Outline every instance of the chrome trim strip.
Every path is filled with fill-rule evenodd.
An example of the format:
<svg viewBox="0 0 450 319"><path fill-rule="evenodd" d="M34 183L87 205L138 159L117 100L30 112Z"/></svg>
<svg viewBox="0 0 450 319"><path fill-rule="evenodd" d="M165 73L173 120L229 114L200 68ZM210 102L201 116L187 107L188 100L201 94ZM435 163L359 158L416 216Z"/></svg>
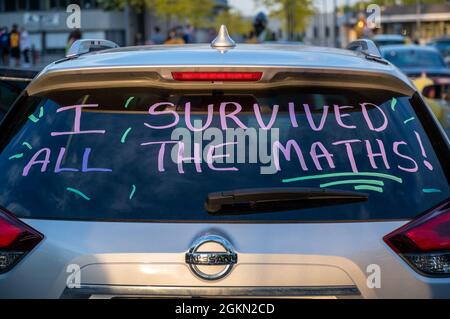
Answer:
<svg viewBox="0 0 450 319"><path fill-rule="evenodd" d="M30 82L34 79L25 78L15 77L4 76L0 76L0 80L3 81L19 81L26 82Z"/></svg>
<svg viewBox="0 0 450 319"><path fill-rule="evenodd" d="M275 297L279 298L288 297L349 296L360 296L360 292L356 286L313 286L295 287L291 286L285 287L280 286L276 287L199 287L156 286L129 286L107 285L81 285L80 288L65 289L61 297L69 299L76 298L89 298L96 295L115 297L214 297Z"/></svg>

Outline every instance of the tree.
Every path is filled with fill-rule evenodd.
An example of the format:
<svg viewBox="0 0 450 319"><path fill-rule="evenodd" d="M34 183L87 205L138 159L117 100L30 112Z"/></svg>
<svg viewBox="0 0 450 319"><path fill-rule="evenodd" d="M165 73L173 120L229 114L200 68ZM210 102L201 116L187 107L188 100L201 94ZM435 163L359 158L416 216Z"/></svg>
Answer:
<svg viewBox="0 0 450 319"><path fill-rule="evenodd" d="M235 10L230 9L223 11L216 17L215 21L215 25L219 26L223 24L226 25L231 34L237 33L242 35L247 34L253 29L251 20L244 18L240 12Z"/></svg>
<svg viewBox="0 0 450 319"><path fill-rule="evenodd" d="M106 10L121 9L123 9L127 1L121 0L97 0L100 7Z"/></svg>
<svg viewBox="0 0 450 319"><path fill-rule="evenodd" d="M289 40L293 40L296 33L304 32L308 21L308 17L312 15L314 12L312 5L312 0L256 0L256 2L262 3L270 9L270 14L272 17L276 17L280 19L284 22L286 32Z"/></svg>
<svg viewBox="0 0 450 319"><path fill-rule="evenodd" d="M156 14L166 18L168 26L170 25L173 18L175 18L180 21L191 23L194 27L200 27L207 26L209 22L208 18L212 13L214 6L213 0L98 0L101 6L106 9L123 9L127 4L134 8L136 11L140 12L147 8L153 9Z"/></svg>

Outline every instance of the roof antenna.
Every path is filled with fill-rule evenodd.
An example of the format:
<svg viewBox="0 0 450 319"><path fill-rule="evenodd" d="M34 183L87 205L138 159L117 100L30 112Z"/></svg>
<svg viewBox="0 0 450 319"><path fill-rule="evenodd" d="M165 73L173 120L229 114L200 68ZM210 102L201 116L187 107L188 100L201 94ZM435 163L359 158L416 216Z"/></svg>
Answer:
<svg viewBox="0 0 450 319"><path fill-rule="evenodd" d="M225 25L221 25L219 32L216 38L212 41L211 46L212 48L221 49L227 49L235 47L236 45L235 41L230 37L227 29Z"/></svg>

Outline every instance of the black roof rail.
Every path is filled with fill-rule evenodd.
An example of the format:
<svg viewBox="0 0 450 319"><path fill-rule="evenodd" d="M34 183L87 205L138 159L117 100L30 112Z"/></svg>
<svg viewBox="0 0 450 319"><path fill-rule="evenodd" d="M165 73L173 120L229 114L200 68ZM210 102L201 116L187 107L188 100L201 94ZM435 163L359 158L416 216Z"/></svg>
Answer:
<svg viewBox="0 0 450 319"><path fill-rule="evenodd" d="M366 58L367 59L371 60L385 64L388 64L388 62L382 58L381 52L374 42L374 41L367 39L359 39L357 40L352 42L348 44L346 48L349 50L362 53Z"/></svg>
<svg viewBox="0 0 450 319"><path fill-rule="evenodd" d="M111 41L107 40L91 39L82 39L74 42L67 53L66 58L74 58L78 56L92 52L105 50L108 49L118 48L119 46L115 43Z"/></svg>

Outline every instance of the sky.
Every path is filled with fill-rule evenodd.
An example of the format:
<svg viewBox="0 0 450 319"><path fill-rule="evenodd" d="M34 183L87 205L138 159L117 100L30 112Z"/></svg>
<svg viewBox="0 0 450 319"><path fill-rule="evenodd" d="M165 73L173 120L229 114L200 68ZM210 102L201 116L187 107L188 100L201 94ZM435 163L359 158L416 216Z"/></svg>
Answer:
<svg viewBox="0 0 450 319"><path fill-rule="evenodd" d="M229 5L237 9L242 12L245 16L253 16L257 14L258 12L263 11L267 13L269 11L265 7L260 5L256 5L255 1L253 0L228 0Z"/></svg>

